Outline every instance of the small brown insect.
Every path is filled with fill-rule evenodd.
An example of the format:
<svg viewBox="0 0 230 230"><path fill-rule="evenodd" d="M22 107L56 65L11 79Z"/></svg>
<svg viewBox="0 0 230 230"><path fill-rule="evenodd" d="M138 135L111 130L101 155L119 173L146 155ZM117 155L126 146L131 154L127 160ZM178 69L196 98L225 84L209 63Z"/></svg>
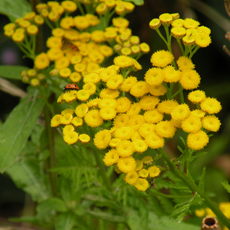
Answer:
<svg viewBox="0 0 230 230"><path fill-rule="evenodd" d="M67 48L71 49L75 51L77 51L80 49L78 47L69 40L63 37L62 40L62 42L63 46L61 47L69 47Z"/></svg>

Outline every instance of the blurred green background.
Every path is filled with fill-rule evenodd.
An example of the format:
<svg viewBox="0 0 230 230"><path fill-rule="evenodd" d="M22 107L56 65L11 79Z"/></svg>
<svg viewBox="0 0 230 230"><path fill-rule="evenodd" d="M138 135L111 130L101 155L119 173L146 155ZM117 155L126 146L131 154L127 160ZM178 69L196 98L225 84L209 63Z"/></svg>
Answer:
<svg viewBox="0 0 230 230"><path fill-rule="evenodd" d="M221 103L223 108L219 115L222 125L220 131L211 138L209 145L206 149L209 154L197 159L191 171L199 176L203 167L207 166L206 183L206 189L213 195L213 199L217 202L228 201L229 197L222 187L220 182L224 180L229 180L230 176L230 112L230 57L223 51L223 44L230 48L230 43L225 37L226 32L230 30L230 19L224 7L224 1L216 0L206 0L202 1L196 0L145 0L144 6L136 6L135 11L125 16L130 22L130 27L133 31L133 35L139 35L141 42L149 43L151 50L150 54L144 56L139 60L144 69L138 73L138 77L143 78L144 74L151 66L149 60L152 52L165 48L163 43L159 38L156 32L150 29L148 25L151 19L157 17L164 12L173 13L178 12L182 18L192 18L199 21L201 25L209 27L212 32L211 34L212 42L208 48L199 49L192 59L201 78L200 89L205 91L207 96L214 97L218 99ZM0 175L0 226L14 225L6 219L10 217L15 217L30 213L31 215L35 210L35 206L28 195L25 195L23 191L15 187L10 178L6 175ZM12 41L3 35L3 26L10 22L7 16L0 14L0 65L22 65L32 68L33 64L31 60L23 59L23 54ZM4 122L9 114L15 106L19 103L20 97L11 95L16 89L11 88L5 92L3 90L2 80L0 81L0 122ZM10 80L10 83L25 91L27 86L20 81ZM173 46L173 50L176 60L181 54L176 42L174 40ZM170 146L171 153L177 156L178 152L175 143Z"/></svg>

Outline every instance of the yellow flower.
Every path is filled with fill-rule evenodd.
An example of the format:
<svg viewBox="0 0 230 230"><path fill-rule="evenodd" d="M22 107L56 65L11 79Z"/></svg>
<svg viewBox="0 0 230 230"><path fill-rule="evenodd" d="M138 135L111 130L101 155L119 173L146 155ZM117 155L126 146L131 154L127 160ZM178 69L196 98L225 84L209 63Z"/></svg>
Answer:
<svg viewBox="0 0 230 230"><path fill-rule="evenodd" d="M132 172L128 172L125 176L124 178L125 182L131 185L132 185L137 181L138 177L138 175L136 171L130 171Z"/></svg>
<svg viewBox="0 0 230 230"><path fill-rule="evenodd" d="M77 11L77 6L75 2L69 1L63 1L61 4L64 9L68 12L70 12L70 13L75 11L76 9Z"/></svg>
<svg viewBox="0 0 230 230"><path fill-rule="evenodd" d="M172 138L174 135L176 131L175 127L173 125L170 121L162 121L158 123L155 126L155 130L158 135L165 138Z"/></svg>
<svg viewBox="0 0 230 230"><path fill-rule="evenodd" d="M24 33L15 32L14 34L13 32L12 39L14 42L19 42L19 43L23 41L25 37Z"/></svg>
<svg viewBox="0 0 230 230"><path fill-rule="evenodd" d="M195 90L197 91L190 92L188 95L188 99L193 103L199 103L203 101L206 97L205 92L201 90Z"/></svg>
<svg viewBox="0 0 230 230"><path fill-rule="evenodd" d="M64 140L68 145L75 144L78 140L78 133L74 131L70 131L65 135L63 136Z"/></svg>
<svg viewBox="0 0 230 230"><path fill-rule="evenodd" d="M96 91L96 85L93 83L90 82L83 85L83 90L89 91L87 92L91 95L95 93Z"/></svg>
<svg viewBox="0 0 230 230"><path fill-rule="evenodd" d="M72 73L71 73L70 77L69 77L71 81L75 83L80 81L82 77L81 74L77 73L78 72L74 72ZM83 88L84 90L84 87Z"/></svg>
<svg viewBox="0 0 230 230"><path fill-rule="evenodd" d="M172 114L171 113L176 106L178 106L178 105L177 101L173 100L166 100L164 101L163 101L159 103L157 108L159 112L168 114Z"/></svg>
<svg viewBox="0 0 230 230"><path fill-rule="evenodd" d="M100 93L100 97L103 98L113 98L113 99L118 97L120 93L118 90L106 89L102 89Z"/></svg>
<svg viewBox="0 0 230 230"><path fill-rule="evenodd" d="M32 80L31 78L30 85L34 87L35 87L39 85L40 85L40 83L39 79L35 78L33 78Z"/></svg>
<svg viewBox="0 0 230 230"><path fill-rule="evenodd" d="M80 73L84 72L86 68L86 64L82 62L80 63L78 63L74 65L74 70L79 73Z"/></svg>
<svg viewBox="0 0 230 230"><path fill-rule="evenodd" d="M171 115L172 119L177 120L183 120L189 116L190 112L189 106L186 104L181 104L177 106L172 110Z"/></svg>
<svg viewBox="0 0 230 230"><path fill-rule="evenodd" d="M171 29L171 33L173 37L177 38L175 39L180 39L184 36L186 35L186 31L185 28L181 27L177 26L179 27L174 27Z"/></svg>
<svg viewBox="0 0 230 230"><path fill-rule="evenodd" d="M38 15L37 14L34 18L34 22L38 25L42 25L44 22L44 20L42 16Z"/></svg>
<svg viewBox="0 0 230 230"><path fill-rule="evenodd" d="M38 27L35 25L29 25L26 29L28 34L31 35L36 35L38 32Z"/></svg>
<svg viewBox="0 0 230 230"><path fill-rule="evenodd" d="M118 114L114 120L114 127L118 128L126 126L128 126L129 120L129 116L126 114L119 114L119 116Z"/></svg>
<svg viewBox="0 0 230 230"><path fill-rule="evenodd" d="M181 76L180 81L179 81L182 87L187 90L195 89L199 86L200 82L200 77L198 73L194 70L183 70Z"/></svg>
<svg viewBox="0 0 230 230"><path fill-rule="evenodd" d="M62 41L61 37L55 37L51 36L53 37L49 37L47 40L46 44L48 48L61 48L62 46Z"/></svg>
<svg viewBox="0 0 230 230"><path fill-rule="evenodd" d="M106 57L108 57L112 55L113 53L113 49L106 45L101 45L99 49L102 54Z"/></svg>
<svg viewBox="0 0 230 230"><path fill-rule="evenodd" d="M114 149L111 150L105 154L103 161L106 166L110 166L116 164L118 162L119 158L119 156L116 150Z"/></svg>
<svg viewBox="0 0 230 230"><path fill-rule="evenodd" d="M52 48L48 50L47 54L48 58L52 61L55 61L63 57L64 53L63 52L60 48Z"/></svg>
<svg viewBox="0 0 230 230"><path fill-rule="evenodd" d="M133 85L130 90L130 94L136 97L142 97L149 92L149 88L147 83L144 81L139 81Z"/></svg>
<svg viewBox="0 0 230 230"><path fill-rule="evenodd" d="M130 121L129 123L130 127L134 129L134 130L138 130L140 127L141 126L145 123L144 118L144 116L142 115L133 115L130 117Z"/></svg>
<svg viewBox="0 0 230 230"><path fill-rule="evenodd" d="M55 11L54 12L53 10L49 12L48 15L49 20L55 22L59 20L60 16L59 12Z"/></svg>
<svg viewBox="0 0 230 230"><path fill-rule="evenodd" d="M146 141L142 140L138 139L140 140L134 140L133 143L135 151L141 153L145 152L148 148L148 145L144 142Z"/></svg>
<svg viewBox="0 0 230 230"><path fill-rule="evenodd" d="M112 138L109 144L110 147L114 148L118 146L121 141L120 139L116 138Z"/></svg>
<svg viewBox="0 0 230 230"><path fill-rule="evenodd" d="M149 174L148 170L146 169L141 169L138 173L141 178L147 178Z"/></svg>
<svg viewBox="0 0 230 230"><path fill-rule="evenodd" d="M202 110L210 114L214 114L219 112L222 108L222 107L219 101L218 102L215 98L211 98L210 97L206 98L206 99L202 101L200 105Z"/></svg>
<svg viewBox="0 0 230 230"><path fill-rule="evenodd" d="M127 110L127 115L131 116L129 117L136 115L138 115L141 110L141 107L139 103L133 103L128 111Z"/></svg>
<svg viewBox="0 0 230 230"><path fill-rule="evenodd" d="M105 107L101 109L100 110L100 116L105 120L113 120L111 119L115 118L116 114L116 110L113 108L109 107Z"/></svg>
<svg viewBox="0 0 230 230"><path fill-rule="evenodd" d="M205 112L201 110L197 109L192 111L191 110L191 114L196 116L200 118L203 118L205 116Z"/></svg>
<svg viewBox="0 0 230 230"><path fill-rule="evenodd" d="M38 55L37 55L35 59L34 64L37 69L44 69L48 67L50 63L50 61L46 53L42 53Z"/></svg>
<svg viewBox="0 0 230 230"><path fill-rule="evenodd" d="M83 125L83 119L78 117L74 117L72 121L71 122L75 127L79 127Z"/></svg>
<svg viewBox="0 0 230 230"><path fill-rule="evenodd" d="M211 30L207 27L203 26L199 26L198 28L197 26L197 32L200 33L205 33L209 35L211 32Z"/></svg>
<svg viewBox="0 0 230 230"><path fill-rule="evenodd" d="M69 66L70 62L68 58L66 57L62 57L58 59L55 61L55 68L59 70L65 68Z"/></svg>
<svg viewBox="0 0 230 230"><path fill-rule="evenodd" d="M68 132L76 130L75 129L73 125L66 125L63 129L63 135L65 136Z"/></svg>
<svg viewBox="0 0 230 230"><path fill-rule="evenodd" d="M59 74L60 76L64 78L68 78L71 74L71 70L68 68L62 68L64 69L60 69Z"/></svg>
<svg viewBox="0 0 230 230"><path fill-rule="evenodd" d="M177 63L179 70L191 70L195 68L195 66L189 58L184 56L180 56L177 61Z"/></svg>
<svg viewBox="0 0 230 230"><path fill-rule="evenodd" d="M100 43L105 41L105 39L104 32L100 30L96 30L92 32L91 35L91 39L95 42Z"/></svg>
<svg viewBox="0 0 230 230"><path fill-rule="evenodd" d="M187 46L191 47L195 42L195 36L191 34L188 34L182 38L183 43L186 47Z"/></svg>
<svg viewBox="0 0 230 230"><path fill-rule="evenodd" d="M164 77L163 72L161 68L151 68L146 72L145 76L145 80L149 85L153 85L155 86L159 85L164 81Z"/></svg>
<svg viewBox="0 0 230 230"><path fill-rule="evenodd" d="M128 111L131 105L131 101L126 97L119 97L121 98L117 99L117 102L116 109L118 113L123 113Z"/></svg>
<svg viewBox="0 0 230 230"><path fill-rule="evenodd" d="M115 27L121 28L125 28L128 27L129 23L129 21L127 19L120 17L116 18L114 18L113 17L112 22Z"/></svg>
<svg viewBox="0 0 230 230"><path fill-rule="evenodd" d="M180 79L181 73L180 71L175 69L173 66L170 65L166 67L163 70L164 82L172 83L174 82L178 82Z"/></svg>
<svg viewBox="0 0 230 230"><path fill-rule="evenodd" d="M90 140L90 136L86 134L80 134L79 137L79 141L84 144L88 143Z"/></svg>
<svg viewBox="0 0 230 230"><path fill-rule="evenodd" d="M64 115L69 113L72 114L74 113L74 110L72 109L66 109L62 111L61 114Z"/></svg>
<svg viewBox="0 0 230 230"><path fill-rule="evenodd" d="M58 114L54 116L51 120L51 127L56 127L60 125L61 123L62 115Z"/></svg>
<svg viewBox="0 0 230 230"><path fill-rule="evenodd" d="M121 172L126 173L130 172L134 170L136 166L136 162L134 158L132 157L127 157L123 158L120 158L117 163L117 165Z"/></svg>
<svg viewBox="0 0 230 230"><path fill-rule="evenodd" d="M140 49L142 53L148 53L150 51L150 47L149 46L147 43L141 43L140 45Z"/></svg>
<svg viewBox="0 0 230 230"><path fill-rule="evenodd" d="M139 134L143 137L145 137L154 132L155 128L155 125L153 124L146 123L142 124L138 130Z"/></svg>
<svg viewBox="0 0 230 230"><path fill-rule="evenodd" d="M77 97L79 101L87 101L89 99L90 95L88 91L83 89L78 91L77 92Z"/></svg>
<svg viewBox="0 0 230 230"><path fill-rule="evenodd" d="M77 29L79 30L83 30L89 27L90 25L90 24L86 17L84 16L77 16L75 17L74 18L74 23Z"/></svg>
<svg viewBox="0 0 230 230"><path fill-rule="evenodd" d="M73 118L73 115L71 113L67 113L63 115L61 119L60 123L66 125L70 124Z"/></svg>
<svg viewBox="0 0 230 230"><path fill-rule="evenodd" d="M147 165L151 165L154 160L153 159L151 156L146 156L144 157L143 157L141 161L145 164Z"/></svg>
<svg viewBox="0 0 230 230"><path fill-rule="evenodd" d="M89 52L88 56L91 60L93 62L100 64L104 61L104 57L103 54L96 50Z"/></svg>
<svg viewBox="0 0 230 230"><path fill-rule="evenodd" d="M107 5L103 2L99 4L96 8L96 10L97 14L102 15L104 15L108 10L108 9Z"/></svg>
<svg viewBox="0 0 230 230"><path fill-rule="evenodd" d="M162 121L164 117L162 113L161 113L156 109L152 110L150 110L145 112L144 115L145 122L152 124L158 123L158 122Z"/></svg>
<svg viewBox="0 0 230 230"><path fill-rule="evenodd" d="M150 28L155 30L159 28L161 25L161 23L159 19L157 18L153 18L155 19L152 19L149 23Z"/></svg>
<svg viewBox="0 0 230 230"><path fill-rule="evenodd" d="M75 114L80 118L82 118L87 114L88 110L88 106L86 104L82 103L83 104L78 105L75 110Z"/></svg>
<svg viewBox="0 0 230 230"><path fill-rule="evenodd" d="M117 138L122 139L120 140L125 140L130 139L132 134L133 130L132 128L128 126L124 126L124 127L117 128L114 133L114 137Z"/></svg>
<svg viewBox="0 0 230 230"><path fill-rule="evenodd" d="M111 140L111 135L109 131L105 129L106 130L99 131L99 132L95 134L94 141L95 146L99 149L104 149L108 147Z"/></svg>
<svg viewBox="0 0 230 230"><path fill-rule="evenodd" d="M147 136L146 137L145 139L146 143L150 148L155 149L162 148L164 145L164 138L159 136L154 132L155 133L152 133Z"/></svg>
<svg viewBox="0 0 230 230"><path fill-rule="evenodd" d="M199 22L195 20L190 18L186 18L184 21L184 26L186 29L193 28L197 28L198 27L200 23Z"/></svg>
<svg viewBox="0 0 230 230"><path fill-rule="evenodd" d="M120 55L122 56L118 56L113 59L115 60L113 60L115 65L121 68L125 68L133 66L134 60L133 62L133 58L125 56L126 55Z"/></svg>
<svg viewBox="0 0 230 230"><path fill-rule="evenodd" d="M115 99L107 98L103 99L101 99L98 103L98 107L101 108L109 107L114 108L116 108L117 102Z"/></svg>
<svg viewBox="0 0 230 230"><path fill-rule="evenodd" d="M4 35L8 37L10 37L14 34L14 30L12 29L6 29L8 30L4 30Z"/></svg>
<svg viewBox="0 0 230 230"><path fill-rule="evenodd" d="M153 66L160 67L162 68L168 65L173 62L174 57L169 51L161 50L160 51L154 52L152 55L150 60Z"/></svg>
<svg viewBox="0 0 230 230"><path fill-rule="evenodd" d="M88 21L89 22L91 26L95 26L99 24L100 22L100 21L97 16L90 14L86 14L85 16Z"/></svg>
<svg viewBox="0 0 230 230"><path fill-rule="evenodd" d="M208 46L211 42L211 39L209 35L205 33L198 33L195 37L195 44L200 47L204 48Z"/></svg>
<svg viewBox="0 0 230 230"><path fill-rule="evenodd" d="M56 28L52 30L52 35L55 37L63 37L65 33L65 31L61 28Z"/></svg>
<svg viewBox="0 0 230 230"><path fill-rule="evenodd" d="M157 167L157 166L153 166L149 168L148 167L149 176L152 178L159 176L160 172L161 172L160 168Z"/></svg>
<svg viewBox="0 0 230 230"><path fill-rule="evenodd" d="M109 78L109 79L106 84L108 88L113 89L118 89L118 87L122 84L123 80L123 76L121 74L117 74L113 76Z"/></svg>
<svg viewBox="0 0 230 230"><path fill-rule="evenodd" d="M136 182L134 183L134 187L140 191L146 191L148 189L149 185L148 181L146 179L138 178Z"/></svg>
<svg viewBox="0 0 230 230"><path fill-rule="evenodd" d="M189 117L182 121L181 126L182 130L188 133L194 133L198 132L201 128L202 127L202 123L200 118L194 115L190 115Z"/></svg>
<svg viewBox="0 0 230 230"><path fill-rule="evenodd" d="M149 93L153 96L162 96L167 92L167 88L162 84L156 86L152 85L149 85Z"/></svg>
<svg viewBox="0 0 230 230"><path fill-rule="evenodd" d="M77 90L70 90L72 91L68 91L64 93L63 94L62 99L66 101L67 102L72 102L76 100L77 98Z"/></svg>
<svg viewBox="0 0 230 230"><path fill-rule="evenodd" d="M74 26L74 19L71 17L65 17L61 19L60 23L60 27L62 27L62 28L67 30Z"/></svg>
<svg viewBox="0 0 230 230"><path fill-rule="evenodd" d="M120 54L127 56L131 55L132 52L130 48L128 47L123 47L120 52L122 53Z"/></svg>
<svg viewBox="0 0 230 230"><path fill-rule="evenodd" d="M169 26L173 19L172 15L168 13L163 13L165 14L161 14L159 17L160 20L163 26L164 25Z"/></svg>
<svg viewBox="0 0 230 230"><path fill-rule="evenodd" d="M135 77L129 76L131 77L127 77L122 83L120 87L120 90L126 92L128 92L135 83L137 83L137 78Z"/></svg>
<svg viewBox="0 0 230 230"><path fill-rule="evenodd" d="M94 109L95 110L91 110L85 115L84 119L87 125L94 128L94 127L98 127L98 126L102 125L103 121L103 120L100 115L98 110Z"/></svg>
<svg viewBox="0 0 230 230"><path fill-rule="evenodd" d="M190 149L195 150L200 150L204 148L208 143L209 142L209 138L207 134L203 131L201 130L196 133L190 133L187 138L187 144Z"/></svg>
<svg viewBox="0 0 230 230"><path fill-rule="evenodd" d="M176 19L172 21L171 25L174 27L183 27L184 23L184 20L182 19Z"/></svg>
<svg viewBox="0 0 230 230"><path fill-rule="evenodd" d="M150 110L155 109L156 106L159 102L160 101L159 98L152 96L146 96L142 98L141 99L139 102L139 104L143 110Z"/></svg>
<svg viewBox="0 0 230 230"><path fill-rule="evenodd" d="M215 116L205 116L202 120L202 124L204 129L214 132L217 132L219 129L221 124L219 119Z"/></svg>
<svg viewBox="0 0 230 230"><path fill-rule="evenodd" d="M132 47L131 45L131 50L132 54L139 54L140 53L140 49L139 45L133 45Z"/></svg>
<svg viewBox="0 0 230 230"><path fill-rule="evenodd" d="M195 215L198 217L202 217L205 216L206 213L204 209L196 209L195 211Z"/></svg>
<svg viewBox="0 0 230 230"><path fill-rule="evenodd" d="M128 140L122 140L116 147L117 152L120 157L128 157L132 155L134 151L135 151L134 146L132 142Z"/></svg>

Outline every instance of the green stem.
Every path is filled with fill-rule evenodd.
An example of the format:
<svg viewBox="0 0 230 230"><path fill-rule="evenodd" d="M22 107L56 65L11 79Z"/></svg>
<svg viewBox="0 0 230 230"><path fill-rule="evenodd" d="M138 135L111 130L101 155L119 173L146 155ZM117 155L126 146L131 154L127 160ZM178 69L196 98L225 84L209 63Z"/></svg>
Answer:
<svg viewBox="0 0 230 230"><path fill-rule="evenodd" d="M106 185L107 189L111 191L113 190L112 187L112 186L108 178L106 173L105 166L103 163L99 153L99 150L92 144L90 147L92 148L95 158L96 162L98 166L103 180L105 185Z"/></svg>
<svg viewBox="0 0 230 230"><path fill-rule="evenodd" d="M181 180L183 181L185 185L187 185L190 190L194 193L198 193L205 201L205 202L210 209L215 213L218 218L224 225L230 229L230 220L222 213L218 207L207 195L204 191L197 186L189 176L187 176L180 171L171 161L171 159L169 155L162 149L159 149L159 151L162 155L162 156L167 163L168 166L171 172Z"/></svg>

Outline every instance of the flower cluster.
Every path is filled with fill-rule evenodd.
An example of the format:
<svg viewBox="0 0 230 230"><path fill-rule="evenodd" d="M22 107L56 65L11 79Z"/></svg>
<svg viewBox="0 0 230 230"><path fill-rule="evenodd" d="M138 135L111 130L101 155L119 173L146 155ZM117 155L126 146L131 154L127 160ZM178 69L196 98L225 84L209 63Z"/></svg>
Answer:
<svg viewBox="0 0 230 230"><path fill-rule="evenodd" d="M119 173L125 173L124 180L139 190L144 191L154 182L153 178L160 174L160 169L154 164L152 156L142 156L149 148L157 150L164 147L165 143L169 138L173 138L177 130L183 130L187 135L187 146L192 150L199 150L205 147L209 141L208 131L215 132L219 130L220 124L219 119L214 115L222 109L220 103L214 98L207 97L204 91L197 89L200 82L200 75L195 71L195 66L189 57L183 55L176 60L171 52L166 50L160 50L152 54L151 59L152 67L145 74L144 80L138 80L137 77L130 75L130 72L140 70L142 67L134 58L123 55L118 56L114 58L114 64L106 68L100 68L91 72L83 76L83 86L81 90L72 90L65 92L59 97L58 102L61 103L65 102L74 104L81 102L74 109L66 110L59 114L54 116L51 122L51 127L56 127L60 125L65 125L63 131L64 139L67 144L73 144L77 142L79 137L79 133L83 130L83 126L94 129L99 128L93 139L94 144L97 149L106 151L104 158L104 162L106 166L115 165L115 170ZM183 90L195 90L188 93L188 103L184 102ZM180 95L180 100L174 100L179 93ZM87 135L87 142L93 141Z"/></svg>

